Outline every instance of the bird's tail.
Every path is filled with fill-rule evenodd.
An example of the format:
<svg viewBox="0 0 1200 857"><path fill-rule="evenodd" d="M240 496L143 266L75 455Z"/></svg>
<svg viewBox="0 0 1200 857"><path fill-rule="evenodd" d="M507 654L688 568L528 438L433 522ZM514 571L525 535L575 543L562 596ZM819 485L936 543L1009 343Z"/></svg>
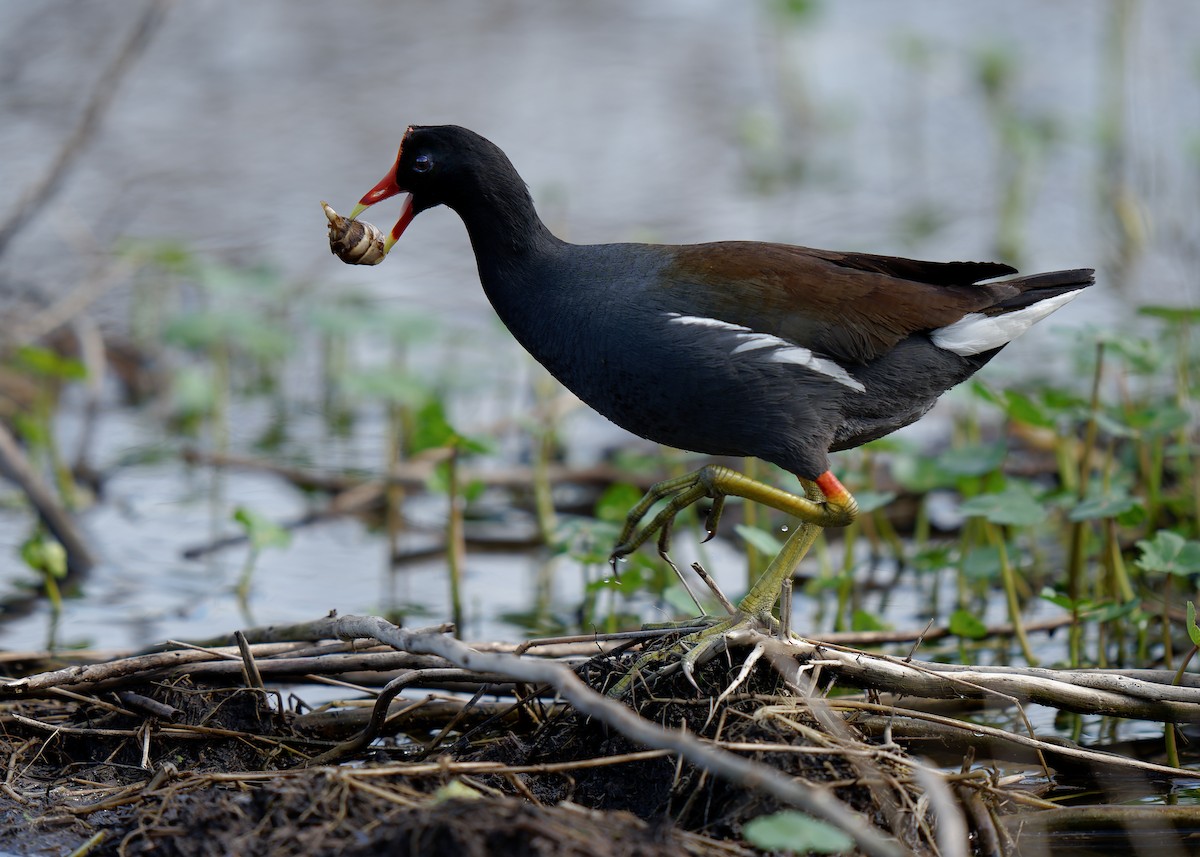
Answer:
<svg viewBox="0 0 1200 857"><path fill-rule="evenodd" d="M1061 295L1077 292L1094 284L1094 269L1077 269L1016 277L996 283L995 285L1016 290L1016 294L1006 295L990 308L983 311L987 315L996 315L1023 309L1045 300L1053 299Z"/></svg>
<svg viewBox="0 0 1200 857"><path fill-rule="evenodd" d="M959 320L932 332L931 339L936 346L964 357L983 354L987 357L1023 333L1034 324L1071 301L1094 282L1094 271L1089 268L1023 276L988 284L998 300L980 312L969 313Z"/></svg>

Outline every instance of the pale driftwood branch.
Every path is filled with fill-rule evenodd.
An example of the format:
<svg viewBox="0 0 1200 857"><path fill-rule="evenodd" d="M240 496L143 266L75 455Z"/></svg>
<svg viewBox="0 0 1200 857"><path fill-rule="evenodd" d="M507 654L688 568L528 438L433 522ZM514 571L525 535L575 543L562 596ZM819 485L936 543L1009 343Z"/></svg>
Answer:
<svg viewBox="0 0 1200 857"><path fill-rule="evenodd" d="M95 565L95 557L86 540L74 520L60 504L54 493L30 463L13 436L4 425L0 422L0 472L7 476L21 489L49 531L59 542L66 552L69 572L73 574L85 573Z"/></svg>
<svg viewBox="0 0 1200 857"><path fill-rule="evenodd" d="M856 700L840 698L829 702L836 708L873 712L875 716L861 718L862 728L879 733L889 728L902 737L938 738L963 748L975 747L995 757L1037 765L1041 764L1039 754L1056 760L1055 767L1061 767L1063 759L1087 765L1095 769L1133 770L1162 777L1195 779L1195 771L1174 768L1127 757L1034 738L1019 733L910 709L903 709ZM930 728L918 731L902 726L904 719L920 723ZM1013 751L1021 747L1028 753L1023 758Z"/></svg>
<svg viewBox="0 0 1200 857"><path fill-rule="evenodd" d="M1185 723L1200 722L1200 687L1175 687L1166 682L1153 682L1108 671L1058 670L1039 668L996 668L950 665L904 659L842 648L814 640L773 641L779 647L836 675L840 681L876 690L928 698L985 698L990 692L1022 702L1033 702L1071 711L1131 718Z"/></svg>
<svg viewBox="0 0 1200 857"><path fill-rule="evenodd" d="M184 673L197 677L220 678L238 677L245 668L237 649L186 649L135 656L101 663L69 667L18 679L0 680L0 699L41 698L59 695L64 691L83 693L113 688L130 681L141 681ZM444 659L393 651L313 654L283 657L295 647L280 644L250 647L259 674L274 679L303 676L342 675L349 673L377 673L405 669L438 669L447 665Z"/></svg>
<svg viewBox="0 0 1200 857"><path fill-rule="evenodd" d="M591 689L569 667L556 662L497 653L480 652L449 636L407 632L376 617L345 616L336 620L339 638L372 638L403 651L438 655L465 669L481 673L501 673L529 683L549 685L582 714L596 718L629 739L650 748L667 748L712 774L755 791L761 791L824 820L848 833L865 853L890 857L910 853L902 844L881 834L868 820L836 799L824 786L791 778L768 766L716 748L683 731L669 730L643 719L626 706Z"/></svg>
<svg viewBox="0 0 1200 857"><path fill-rule="evenodd" d="M969 857L969 849L970 837L964 812L949 786L941 775L922 766L914 766L914 777L928 798L937 820L936 840L940 857Z"/></svg>
<svg viewBox="0 0 1200 857"><path fill-rule="evenodd" d="M1159 831L1169 827L1191 832L1200 826L1200 806L1178 806L1090 805L1021 813L1001 818L1000 822L1015 837L1023 830L1056 831L1080 831L1091 833L1116 826L1136 836L1141 831ZM1195 853L1187 850L1176 853Z"/></svg>

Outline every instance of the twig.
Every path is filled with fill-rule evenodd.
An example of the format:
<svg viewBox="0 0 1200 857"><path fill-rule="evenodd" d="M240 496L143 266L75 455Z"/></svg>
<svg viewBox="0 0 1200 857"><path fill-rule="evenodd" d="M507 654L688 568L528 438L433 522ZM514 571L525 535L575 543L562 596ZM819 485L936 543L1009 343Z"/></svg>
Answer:
<svg viewBox="0 0 1200 857"><path fill-rule="evenodd" d="M281 464L264 459L233 454L187 449L181 454L186 462L225 469L238 468L272 473L302 488L337 493L360 485L373 484L380 492L385 483L411 489L424 489L437 466L449 456L448 452L439 450L398 462L384 479L346 473L329 473ZM582 468L552 465L548 468L547 476L553 484L564 483L606 485L617 481L630 483L638 487L649 487L656 479L656 474L637 474L602 465ZM529 489L535 476L531 467L511 467L497 469L465 468L462 473L464 483L480 483L493 488Z"/></svg>
<svg viewBox="0 0 1200 857"><path fill-rule="evenodd" d="M775 642L794 654L836 672L840 680L879 691L931 698L983 697L984 692L1001 694L1023 702L1034 702L1072 711L1104 715L1185 723L1200 722L1200 688L1171 686L1169 680L1159 683L1104 671L962 666L903 660L888 656L831 646L826 643L795 639ZM968 684L984 689L973 693Z"/></svg>
<svg viewBox="0 0 1200 857"><path fill-rule="evenodd" d="M1175 806L1091 805L1017 814L1000 819L1003 826L1015 835L1032 830L1049 831L1076 831L1093 832L1114 827L1128 831L1160 830L1170 828L1191 831L1200 826L1200 806Z"/></svg>
<svg viewBox="0 0 1200 857"><path fill-rule="evenodd" d="M1049 758L1069 759L1101 768L1134 770L1166 778L1195 779L1195 772L1108 753L1031 738L1019 733L914 710L902 709L854 699L836 698L828 701L832 707L871 712L880 716L879 721L861 717L856 723L872 729L881 729L901 717L932 724L941 729L932 730L933 735L940 738L947 734L946 730L959 734L967 734L970 744L975 746L986 745L990 751L995 745L1007 745L1024 748L1030 751L1030 760L1038 764L1035 751ZM928 732L921 737L930 737Z"/></svg>
<svg viewBox="0 0 1200 857"><path fill-rule="evenodd" d="M20 200L0 226L0 256L11 241L34 217L57 192L70 169L94 134L111 103L122 80L138 56L142 53L165 16L170 0L153 0L144 7L130 35L121 50L99 78L76 125L61 147L46 173L23 194Z"/></svg>
<svg viewBox="0 0 1200 857"><path fill-rule="evenodd" d="M968 844L971 840L963 811L943 777L933 771L919 765L913 767L914 777L928 798L937 820L936 831L936 839L940 857L968 857Z"/></svg>
<svg viewBox="0 0 1200 857"><path fill-rule="evenodd" d="M387 684L377 697L369 720L364 729L353 738L304 763L310 767L329 764L366 748L380 734L385 722L403 715L408 709L393 713L389 712L390 704L400 692L417 682L444 681L469 677L476 680L476 674L457 669L407 670ZM494 681L502 683L508 680L506 676L493 676ZM411 707L424 703L416 702ZM477 677L485 681L488 677Z"/></svg>
<svg viewBox="0 0 1200 857"><path fill-rule="evenodd" d="M74 521L54 496L53 492L29 462L12 435L4 425L0 422L0 471L9 477L24 493L51 534L56 538L66 551L68 568L70 574L84 574L95 565L94 555Z"/></svg>

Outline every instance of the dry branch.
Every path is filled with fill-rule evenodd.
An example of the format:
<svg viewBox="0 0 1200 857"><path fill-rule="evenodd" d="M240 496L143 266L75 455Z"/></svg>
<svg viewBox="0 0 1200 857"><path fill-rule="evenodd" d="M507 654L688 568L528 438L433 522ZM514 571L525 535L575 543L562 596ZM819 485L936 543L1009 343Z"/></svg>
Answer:
<svg viewBox="0 0 1200 857"><path fill-rule="evenodd" d="M143 9L129 36L114 60L101 74L77 123L58 151L46 173L22 195L21 199L0 226L0 256L11 241L58 190L77 158L94 134L112 101L121 82L136 58L140 56L165 16L170 0L152 0Z"/></svg>
<svg viewBox="0 0 1200 857"><path fill-rule="evenodd" d="M22 490L49 532L56 538L66 551L68 568L71 574L84 574L95 565L95 557L82 533L73 519L61 505L53 492L29 461L12 435L4 425L0 422L0 472L7 476Z"/></svg>
<svg viewBox="0 0 1200 857"><path fill-rule="evenodd" d="M1106 671L961 666L909 660L839 647L820 642L804 640L781 641L773 640L769 643L810 665L822 667L843 682L880 691L927 698L985 698L992 695L1084 713L1182 723L1200 722L1200 687L1174 687L1164 670L1162 682Z"/></svg>

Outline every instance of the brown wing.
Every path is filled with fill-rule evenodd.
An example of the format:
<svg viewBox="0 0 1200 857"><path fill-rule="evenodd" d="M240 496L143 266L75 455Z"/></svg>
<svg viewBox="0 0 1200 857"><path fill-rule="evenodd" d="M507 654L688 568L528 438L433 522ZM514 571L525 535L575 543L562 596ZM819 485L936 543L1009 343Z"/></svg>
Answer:
<svg viewBox="0 0 1200 857"><path fill-rule="evenodd" d="M977 285L978 281L1016 272L1000 263L928 262L865 254L839 253L785 245L750 242L724 242L673 248L674 260L666 288L685 288L688 313L701 314L782 337L832 357L854 362L869 362L915 332L930 330L953 323L968 313L987 308L1008 291L1001 286Z"/></svg>

